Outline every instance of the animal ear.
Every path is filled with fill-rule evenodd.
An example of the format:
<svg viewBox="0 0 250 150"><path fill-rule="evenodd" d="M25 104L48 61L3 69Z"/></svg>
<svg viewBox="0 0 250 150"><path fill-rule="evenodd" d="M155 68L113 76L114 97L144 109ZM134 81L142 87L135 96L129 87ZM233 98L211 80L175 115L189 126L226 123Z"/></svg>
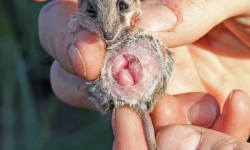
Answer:
<svg viewBox="0 0 250 150"><path fill-rule="evenodd" d="M141 5L142 2L146 0L137 0L137 4L140 5Z"/></svg>
<svg viewBox="0 0 250 150"><path fill-rule="evenodd" d="M78 0L78 5L82 4L84 0Z"/></svg>

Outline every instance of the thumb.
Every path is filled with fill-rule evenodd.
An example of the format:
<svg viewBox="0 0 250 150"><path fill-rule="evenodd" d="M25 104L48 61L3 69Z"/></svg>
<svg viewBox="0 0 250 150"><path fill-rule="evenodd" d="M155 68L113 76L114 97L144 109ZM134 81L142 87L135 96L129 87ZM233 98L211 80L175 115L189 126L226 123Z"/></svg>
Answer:
<svg viewBox="0 0 250 150"><path fill-rule="evenodd" d="M195 126L183 125L170 125L161 130L157 136L157 144L158 148L162 150L169 149L190 150L203 149L226 149L230 150L237 149L250 149L250 144L246 142L241 141L238 139L225 134L220 132Z"/></svg>
<svg viewBox="0 0 250 150"><path fill-rule="evenodd" d="M232 1L228 2L228 0L213 1L201 0L174 0L176 1L168 0L148 0L144 2L142 7L143 11L142 20L140 26L143 30L152 31L158 31L153 34L158 35L165 44L170 47L173 47L185 45L191 43L195 41L207 33L211 29L215 26L222 22L226 19L230 17L240 15L246 13L249 9L250 1L248 0Z"/></svg>

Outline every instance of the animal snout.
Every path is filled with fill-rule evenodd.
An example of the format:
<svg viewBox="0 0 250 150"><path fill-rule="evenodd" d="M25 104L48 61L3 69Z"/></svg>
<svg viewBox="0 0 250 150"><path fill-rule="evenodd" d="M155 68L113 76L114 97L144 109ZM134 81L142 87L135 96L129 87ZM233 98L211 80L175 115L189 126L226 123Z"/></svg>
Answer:
<svg viewBox="0 0 250 150"><path fill-rule="evenodd" d="M114 35L110 32L106 32L104 35L105 40L112 40L114 37Z"/></svg>

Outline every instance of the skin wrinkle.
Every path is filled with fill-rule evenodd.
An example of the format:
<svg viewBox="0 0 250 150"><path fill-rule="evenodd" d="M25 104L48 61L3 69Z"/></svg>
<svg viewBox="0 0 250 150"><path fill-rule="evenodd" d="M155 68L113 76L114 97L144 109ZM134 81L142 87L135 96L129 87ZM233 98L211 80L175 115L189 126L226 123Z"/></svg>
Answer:
<svg viewBox="0 0 250 150"><path fill-rule="evenodd" d="M234 150L249 150L250 148L250 146L247 146L241 143L237 143L237 144L234 148Z"/></svg>
<svg viewBox="0 0 250 150"><path fill-rule="evenodd" d="M237 37L238 37L239 40L249 48L250 48L249 37L250 39L250 23L247 22L247 19L250 19L250 17L243 17L245 18L240 17L239 18L235 18L229 19L223 22L224 25Z"/></svg>
<svg viewBox="0 0 250 150"><path fill-rule="evenodd" d="M224 46L223 49L226 46L227 49L226 50L228 54L227 55L227 56L234 57L246 57L248 56L240 55L235 55L235 53L233 53L237 50L235 49L239 49L245 53L249 53L249 48L246 46L239 40L236 37L232 32L228 32L230 31L226 26L222 25L219 26L213 29L216 32L212 32L208 33L208 37L212 38L210 39L215 39L219 42ZM216 51L212 49L210 50L214 52L215 53L219 53L221 55L225 55L225 50L222 49L221 51ZM231 42L234 41L234 43Z"/></svg>
<svg viewBox="0 0 250 150"><path fill-rule="evenodd" d="M211 146L210 149L214 150L218 150L225 149L226 148L227 150L230 146L232 149L233 150L237 147L238 143L239 145L238 141L234 140L227 141L229 140L221 141L221 140L216 143L216 144Z"/></svg>
<svg viewBox="0 0 250 150"><path fill-rule="evenodd" d="M185 93L195 91L205 91L205 90L198 76L197 70L195 69L194 64L195 63L192 58L190 54L190 50L187 50L189 49L185 47L182 47L178 48L170 49L174 52L175 68L182 68L181 70L177 69L174 69L174 75L170 82L169 88L167 89L167 93L172 94L179 94L185 92ZM189 80L182 80L182 78L176 78L178 77L186 74L190 74L192 76L189 76ZM183 63L183 59L193 60L187 63ZM185 87L182 85L191 85L190 87ZM177 88L179 92L176 92ZM196 85L195 88L193 85Z"/></svg>
<svg viewBox="0 0 250 150"><path fill-rule="evenodd" d="M199 67L197 67L197 64L194 59L194 56L190 55L191 57L191 59L193 63L195 68L196 68L197 72L196 72L199 77L199 79L203 87L204 88L206 89L204 90L210 91L208 87L207 88L206 83L203 79L201 73L197 70L199 70ZM209 41L208 37L207 39L206 37L207 41Z"/></svg>
<svg viewBox="0 0 250 150"><path fill-rule="evenodd" d="M196 64L192 55L190 55L192 63L195 68L197 68ZM204 87L205 89L204 82L202 80L202 78L199 78L199 82L201 83L203 89ZM194 70L196 71L195 75L196 73L199 77L200 75L198 71L198 69ZM189 50L188 50L189 52L191 51Z"/></svg>
<svg viewBox="0 0 250 150"><path fill-rule="evenodd" d="M214 96L218 99L220 99L219 104L220 102L221 109L222 111L223 103L224 103L222 99L224 98L220 95L221 91L220 92L221 88L219 87L224 87L225 79L223 77L225 76L221 75L220 76L222 77L218 77L221 79L220 82L219 82L215 85L219 85L217 86L213 86L209 85L212 83L208 84L202 77L203 76L199 74L200 77L204 87L208 93L213 93ZM214 84L213 82L212 84Z"/></svg>
<svg viewBox="0 0 250 150"><path fill-rule="evenodd" d="M235 78L232 76L229 75L234 74L234 72L235 72L237 68L234 67L235 66L229 65L225 65L223 64L227 63L225 59L225 56L219 56L218 59L220 61L220 65L221 63L224 67L225 72L224 70L225 73L226 71L227 76L225 77L232 78L231 82L233 82L233 81L238 79L236 78ZM213 50L211 48L211 51L216 53L217 52L219 51ZM222 74L222 79L224 79L223 75ZM239 80L236 82L241 82ZM238 71L242 71L244 70L240 70ZM214 38L213 40L215 40ZM233 66L233 70L232 69Z"/></svg>
<svg viewBox="0 0 250 150"><path fill-rule="evenodd" d="M204 86L204 83L201 84ZM195 61L193 60L192 60L193 62ZM196 68L197 68L197 67L196 66Z"/></svg>
<svg viewBox="0 0 250 150"><path fill-rule="evenodd" d="M211 13L209 10L206 9L206 8L209 8L207 7L207 1L204 2L204 4L200 2L199 4L198 4L192 0L188 0L187 2L190 2L188 3L189 7L192 7L194 5L197 6L201 10L205 11L206 13ZM190 3L190 4L189 3Z"/></svg>
<svg viewBox="0 0 250 150"><path fill-rule="evenodd" d="M237 78L235 80L234 76L236 72L237 68L235 68L237 64L230 64L230 60L233 59L234 59L235 55L233 55L235 52L235 50L230 50L231 54L228 56L219 56L213 58L216 59L217 59L218 63L222 65L220 70L221 72L223 68L223 74L220 74L220 82L215 82L212 84L217 83L221 83L216 85L220 85L218 86L211 86L214 87L224 87L228 85L223 86L226 80L227 81L228 81L234 85L238 82L242 81L240 80L239 79L236 83ZM210 51L216 55L217 54L227 50L226 48L227 46L226 44L228 43L227 40L225 44L222 40L222 44L218 43L219 45L215 47L208 46L214 44L208 44L206 43L211 43L217 39L214 39L213 36L211 38L209 35L215 35L212 33L207 36L208 37L201 39L205 42L200 42L200 43L196 45L199 46L199 44L203 43L207 45L207 47L205 47L205 49ZM208 81L206 82L210 84L205 84L207 83L203 81L208 79L203 78L201 79L203 82L203 86L206 86L207 91L215 93L217 93L216 95L217 99L219 95L220 95L218 89L211 90L211 88L207 88L207 87L211 87L210 83ZM200 64L199 63L195 63L197 70L198 69L200 69L196 66ZM218 51L218 48L221 48L219 47L223 48L222 51ZM203 77L202 74L199 73L199 78ZM219 28L224 30L222 31L227 31L222 28ZM248 56L246 55L242 55L244 57ZM218 99L223 99L223 97L222 97ZM229 42L230 45L232 43L230 42ZM234 87L232 88L236 88L238 87ZM197 44L199 42L198 40ZM195 54L194 57L196 57ZM219 72L215 73L218 74L218 73ZM218 30L217 28L216 31ZM241 79L243 78L238 78ZM233 40L232 38L231 40ZM241 54L240 56L241 58ZM233 71L232 69L233 67ZM217 74L216 76L218 76ZM218 68L218 65L217 66ZM228 89L229 91L229 88Z"/></svg>
<svg viewBox="0 0 250 150"><path fill-rule="evenodd" d="M196 66L197 64L197 60L196 63L193 56L192 61L192 63L195 64L195 69L196 67L195 71L197 72L198 75L198 73L197 69L200 69ZM231 65L226 65L226 67L227 67L225 71L227 71L228 68L229 70L230 66ZM221 60L224 58L222 57L217 58L220 59L221 64L222 62L225 63ZM227 72L231 74L232 73L234 72L230 70L232 72ZM201 78L201 76L199 73L198 77ZM217 83L219 82L214 81L216 82L213 81L211 82ZM206 92L211 92L209 91L203 90ZM220 92L218 91L211 91L214 92ZM204 86L204 83L202 83L202 86ZM189 50L190 54L192 51ZM232 77L235 76L234 73ZM222 86L221 90L223 88ZM214 51L216 50L215 48ZM207 66L202 66L205 67ZM200 80L202 79L197 79ZM237 88L239 87L234 87ZM228 62L224 62L226 63ZM202 81L204 81L203 79ZM238 80L237 82L239 82ZM208 84L207 86L209 86Z"/></svg>
<svg viewBox="0 0 250 150"><path fill-rule="evenodd" d="M221 74L221 79L220 77L221 81L220 79L221 83L218 85L225 85L223 84L228 82L227 81L235 83L239 82L241 81L237 80L239 79L234 77L235 69L237 69L237 66L236 68L232 68L232 66L228 65L227 64L224 56L220 56L220 54L217 58L219 59L217 59L223 67L220 68L223 68L224 72L223 70L223 74ZM216 50L211 50L214 51Z"/></svg>
<svg viewBox="0 0 250 150"><path fill-rule="evenodd" d="M224 77L228 77L228 72L232 72L228 70L230 69L225 69L228 67L226 67L221 59L220 55L218 58L217 56L217 61L220 63L218 63L220 67L221 65L220 69L221 73L220 72L220 77L219 78L221 79L219 84L218 82L218 85L223 85L223 83L226 83L226 78ZM210 41L208 37L208 39L209 43L212 45L213 45L211 41L211 39ZM216 51L215 48L212 47L212 51ZM215 39L212 40L215 41Z"/></svg>

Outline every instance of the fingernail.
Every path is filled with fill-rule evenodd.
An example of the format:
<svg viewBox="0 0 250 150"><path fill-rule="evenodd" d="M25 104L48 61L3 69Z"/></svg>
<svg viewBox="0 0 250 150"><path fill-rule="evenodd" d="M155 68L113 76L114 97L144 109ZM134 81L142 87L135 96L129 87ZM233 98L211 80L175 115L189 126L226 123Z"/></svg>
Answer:
<svg viewBox="0 0 250 150"><path fill-rule="evenodd" d="M68 56L67 56L70 63L75 73L80 76L85 77L86 77L86 68L85 63L79 51L74 45L75 44L71 44L71 45L68 50Z"/></svg>
<svg viewBox="0 0 250 150"><path fill-rule="evenodd" d="M201 133L196 130L186 126L180 125L168 129L163 131L163 132L161 131L157 137L157 146L159 150L177 149L180 150L196 150L198 147L200 143L201 139Z"/></svg>
<svg viewBox="0 0 250 150"><path fill-rule="evenodd" d="M112 114L112 127L114 135L115 137L115 126L116 122L115 124L116 118L115 120L116 116L115 117L116 113L114 112L116 112L116 108L114 108Z"/></svg>
<svg viewBox="0 0 250 150"><path fill-rule="evenodd" d="M196 125L204 127L211 127L217 116L217 112L215 106L208 101L199 101L194 103L190 106L189 107L187 111L187 116L190 122L194 125Z"/></svg>
<svg viewBox="0 0 250 150"><path fill-rule="evenodd" d="M159 4L144 4L146 5L142 5L143 14L142 15L142 19L140 24L139 27L147 31L159 31L157 32L164 31L170 31L175 26L177 22L177 18L175 14L171 9L166 6Z"/></svg>
<svg viewBox="0 0 250 150"><path fill-rule="evenodd" d="M229 99L232 99L233 94L235 90L234 88L230 93L229 95Z"/></svg>

